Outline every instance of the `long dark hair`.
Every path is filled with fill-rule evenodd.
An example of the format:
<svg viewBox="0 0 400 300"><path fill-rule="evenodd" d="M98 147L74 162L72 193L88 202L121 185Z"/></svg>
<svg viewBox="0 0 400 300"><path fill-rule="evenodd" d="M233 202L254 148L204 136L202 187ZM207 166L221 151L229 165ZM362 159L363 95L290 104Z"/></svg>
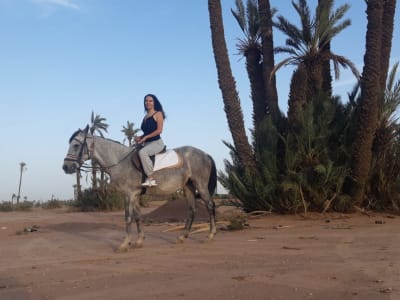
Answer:
<svg viewBox="0 0 400 300"><path fill-rule="evenodd" d="M153 94L148 94L144 96L144 107L146 113L147 109L146 111L145 101L147 96L152 97L154 102L154 107L155 111L160 111L162 114L164 119L166 119L166 115L160 102L157 97Z"/></svg>

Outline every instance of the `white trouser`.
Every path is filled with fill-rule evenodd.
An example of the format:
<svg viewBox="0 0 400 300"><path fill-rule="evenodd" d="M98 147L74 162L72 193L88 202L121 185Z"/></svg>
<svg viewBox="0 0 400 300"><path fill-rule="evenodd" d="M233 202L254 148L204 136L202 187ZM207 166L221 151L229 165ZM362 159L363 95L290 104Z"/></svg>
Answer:
<svg viewBox="0 0 400 300"><path fill-rule="evenodd" d="M154 155L162 151L164 147L164 144L161 138L160 139L150 142L145 142L143 148L139 150L139 156L145 173L149 178L153 173L153 163L151 159L150 160L150 156Z"/></svg>

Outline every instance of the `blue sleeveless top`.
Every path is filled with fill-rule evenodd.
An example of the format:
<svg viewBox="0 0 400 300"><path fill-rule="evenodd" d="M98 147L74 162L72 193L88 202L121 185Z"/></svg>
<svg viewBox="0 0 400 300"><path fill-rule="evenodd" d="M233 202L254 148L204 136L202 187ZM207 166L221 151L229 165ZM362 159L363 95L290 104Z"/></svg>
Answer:
<svg viewBox="0 0 400 300"><path fill-rule="evenodd" d="M157 129L157 123L153 117L155 113L154 114L147 118L148 119L144 118L142 123L141 126L141 130L143 131L144 135L145 136L153 132ZM146 140L146 142L151 142L157 140L161 138L160 135L157 135Z"/></svg>

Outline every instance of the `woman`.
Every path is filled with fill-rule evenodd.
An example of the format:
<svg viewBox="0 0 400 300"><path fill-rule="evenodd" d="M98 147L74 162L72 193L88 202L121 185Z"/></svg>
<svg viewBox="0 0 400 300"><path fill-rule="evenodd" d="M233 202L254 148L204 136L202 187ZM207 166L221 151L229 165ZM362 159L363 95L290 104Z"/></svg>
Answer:
<svg viewBox="0 0 400 300"><path fill-rule="evenodd" d="M149 94L144 97L144 106L146 114L141 125L141 130L143 131L143 135L136 138L136 143L143 144L143 148L139 150L139 156L145 173L147 178L142 185L147 187L156 186L157 184L153 176L153 163L150 157L162 151L165 147L160 135L163 129L163 122L166 117L161 104L156 96L152 94Z"/></svg>

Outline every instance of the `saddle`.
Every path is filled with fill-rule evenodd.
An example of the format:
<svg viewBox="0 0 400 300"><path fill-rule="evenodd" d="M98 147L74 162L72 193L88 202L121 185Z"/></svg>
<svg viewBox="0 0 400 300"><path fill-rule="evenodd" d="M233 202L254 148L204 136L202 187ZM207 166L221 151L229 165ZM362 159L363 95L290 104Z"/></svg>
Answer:
<svg viewBox="0 0 400 300"><path fill-rule="evenodd" d="M153 163L153 167L155 163L155 159L156 155L158 155L166 152L167 146L164 146L162 150L158 153L154 155L151 155L150 158L152 161Z"/></svg>

